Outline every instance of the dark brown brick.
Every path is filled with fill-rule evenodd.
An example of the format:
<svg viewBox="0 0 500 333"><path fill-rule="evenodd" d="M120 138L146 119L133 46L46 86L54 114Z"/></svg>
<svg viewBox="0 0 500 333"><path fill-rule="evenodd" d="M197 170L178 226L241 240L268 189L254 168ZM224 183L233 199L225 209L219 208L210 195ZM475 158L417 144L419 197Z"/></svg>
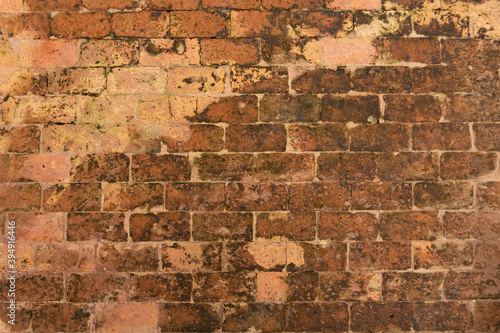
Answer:
<svg viewBox="0 0 500 333"><path fill-rule="evenodd" d="M441 225L438 219L437 213L432 211L422 211L420 212L404 211L402 212L394 212L382 213L380 217L379 227L381 236L384 240L395 241L422 240L433 240L441 238Z"/></svg>
<svg viewBox="0 0 500 333"><path fill-rule="evenodd" d="M102 244L98 246L97 251L98 266L99 270L124 272L137 271L157 271L158 267L158 253L156 245L118 244Z"/></svg>
<svg viewBox="0 0 500 333"><path fill-rule="evenodd" d="M34 302L61 301L64 297L64 280L62 274L48 273L23 273L15 275L15 291L16 301L21 302L29 301ZM4 277L3 299L7 300L12 298L8 297L10 281L6 279L11 275L7 273Z"/></svg>
<svg viewBox="0 0 500 333"><path fill-rule="evenodd" d="M385 120L401 122L418 122L427 121L436 122L440 120L443 112L441 100L437 97L432 95L387 95L383 97L385 104Z"/></svg>
<svg viewBox="0 0 500 333"><path fill-rule="evenodd" d="M472 207L473 201L473 193L472 184L468 183L454 182L424 182L414 184L414 205L419 208L444 209L456 209Z"/></svg>
<svg viewBox="0 0 500 333"><path fill-rule="evenodd" d="M300 37L315 37L326 36L341 37L352 30L353 26L353 20L352 13L339 11L298 11L293 13L291 24L295 32Z"/></svg>
<svg viewBox="0 0 500 333"><path fill-rule="evenodd" d="M183 332L210 332L222 328L222 313L220 310L220 305L205 303L167 303L161 306L159 314L158 324L161 330L165 332Z"/></svg>
<svg viewBox="0 0 500 333"><path fill-rule="evenodd" d="M371 119L378 121L380 114L380 104L379 97L370 95L364 96L345 96L325 95L321 101L321 121L344 122L348 122L365 123Z"/></svg>
<svg viewBox="0 0 500 333"><path fill-rule="evenodd" d="M354 33L360 37L367 36L401 37L410 35L412 31L412 16L407 12L401 11L359 10L354 12Z"/></svg>
<svg viewBox="0 0 500 333"><path fill-rule="evenodd" d="M264 122L312 122L319 121L320 117L320 100L317 96L311 95L265 95L260 102L260 120Z"/></svg>
<svg viewBox="0 0 500 333"><path fill-rule="evenodd" d="M298 302L300 303L288 303L286 306L286 331L299 332L305 331L310 332L340 332L348 330L349 322L348 306L344 303L314 303L310 302L306 303Z"/></svg>
<svg viewBox="0 0 500 333"><path fill-rule="evenodd" d="M371 153L330 153L332 154L321 153L317 159L317 177L321 180L344 181L362 181L373 180L377 174L376 155Z"/></svg>
<svg viewBox="0 0 500 333"><path fill-rule="evenodd" d="M190 237L190 217L188 213L182 212L160 212L159 213L133 214L129 220L130 235L133 241L139 242L146 241L189 241Z"/></svg>
<svg viewBox="0 0 500 333"><path fill-rule="evenodd" d="M373 331L395 330L400 331L409 331L412 327L412 311L410 303L389 302L381 303L373 303L367 302L365 303L354 303L351 308L351 330L356 332Z"/></svg>
<svg viewBox="0 0 500 333"><path fill-rule="evenodd" d="M39 128L35 126L16 127L8 128L0 125L0 139L2 139L2 146L0 147L0 151L3 153L11 152L12 153L36 153L40 152L40 140L41 132Z"/></svg>
<svg viewBox="0 0 500 333"><path fill-rule="evenodd" d="M480 151L500 151L500 144L498 138L500 135L500 125L492 123L493 124L473 124L473 129L475 136L475 141L474 141L476 148Z"/></svg>
<svg viewBox="0 0 500 333"><path fill-rule="evenodd" d="M452 66L432 65L434 66L418 67L412 68L412 92L416 93L445 92L469 92L473 90L473 74L468 68Z"/></svg>
<svg viewBox="0 0 500 333"><path fill-rule="evenodd" d="M269 154L257 154L255 160L255 178L259 181L282 181L291 182L312 181L313 177L315 164L314 161L314 155L310 154L290 154L286 153L280 154L271 153Z"/></svg>
<svg viewBox="0 0 500 333"><path fill-rule="evenodd" d="M260 242L243 243L245 242L231 242L226 245L226 253L228 265L228 269L235 272L252 270L265 271L282 271L286 265L286 243L266 242L258 241Z"/></svg>
<svg viewBox="0 0 500 333"><path fill-rule="evenodd" d="M213 12L195 11L174 11L171 17L171 37L223 37L228 35L230 27L230 22L229 15L224 12L218 11Z"/></svg>
<svg viewBox="0 0 500 333"><path fill-rule="evenodd" d="M473 263L473 247L472 243L434 242L419 242L414 244L414 263L415 269L457 269L470 268Z"/></svg>
<svg viewBox="0 0 500 333"><path fill-rule="evenodd" d="M37 247L36 252L36 269L39 271L52 271L75 272L79 272L94 271L96 267L94 245L87 243L78 243L60 244L51 244Z"/></svg>
<svg viewBox="0 0 500 333"><path fill-rule="evenodd" d="M129 174L129 158L124 154L88 154L86 155L72 155L71 160L70 181L75 182L90 182L94 181L117 182L123 182L128 180Z"/></svg>
<svg viewBox="0 0 500 333"><path fill-rule="evenodd" d="M193 288L193 300L196 302L243 302L254 301L256 294L256 273L252 272L239 272L235 273L231 272L226 272L222 273L197 273L194 275Z"/></svg>
<svg viewBox="0 0 500 333"><path fill-rule="evenodd" d="M317 272L295 272L293 273L287 273L286 278L286 282L288 286L287 293L287 301L291 302L302 301L315 301L318 297L320 290L319 280L319 276Z"/></svg>
<svg viewBox="0 0 500 333"><path fill-rule="evenodd" d="M441 298L443 278L443 273L423 273L406 272L402 273L383 273L383 298L387 301L421 301L440 300Z"/></svg>
<svg viewBox="0 0 500 333"><path fill-rule="evenodd" d="M477 301L475 304L475 324L476 330L483 332L492 332L500 330L500 302Z"/></svg>
<svg viewBox="0 0 500 333"><path fill-rule="evenodd" d="M319 123L318 124L306 125L293 125L288 128L290 145L293 149L305 151L327 151L346 150L348 147L348 142L347 127L343 124Z"/></svg>
<svg viewBox="0 0 500 333"><path fill-rule="evenodd" d="M380 50L381 55L380 57L383 62L390 63L397 62L412 63L435 64L440 63L440 44L438 38L387 38L380 40L377 46Z"/></svg>
<svg viewBox="0 0 500 333"><path fill-rule="evenodd" d="M32 310L32 303L26 303L16 302L15 326L14 330L23 331L27 331L31 328ZM0 303L0 314L3 327L8 327L8 322L12 319L7 315L10 314L10 309L6 308L11 304L6 302L4 303Z"/></svg>
<svg viewBox="0 0 500 333"><path fill-rule="evenodd" d="M463 37L468 37L469 31L469 17L466 13L454 11L427 11L423 12L418 12L418 14L414 16L414 28L416 33L419 34L429 36Z"/></svg>
<svg viewBox="0 0 500 333"><path fill-rule="evenodd" d="M349 72L343 66L336 69L324 69L320 68L307 71L302 73L298 73L292 80L292 89L299 93L319 94L324 93L347 93L350 89L351 80Z"/></svg>
<svg viewBox="0 0 500 333"><path fill-rule="evenodd" d="M124 302L128 300L129 283L127 275L123 274L99 273L93 273L89 274L72 274L67 277L67 297L68 301L77 303L100 302Z"/></svg>
<svg viewBox="0 0 500 333"><path fill-rule="evenodd" d="M500 284L500 273L464 272L449 272L445 275L444 286L445 296L449 299L459 299L463 300L472 299L497 299L500 295L500 290L498 287Z"/></svg>
<svg viewBox="0 0 500 333"><path fill-rule="evenodd" d="M132 158L131 171L133 180L141 182L148 181L183 181L190 180L191 175L191 171L188 157L168 154L163 155L147 154L141 154L139 155L133 155Z"/></svg>
<svg viewBox="0 0 500 333"><path fill-rule="evenodd" d="M232 91L236 93L248 93L252 94L261 93L288 93L288 70L284 67L233 67L231 70L231 79L230 83Z"/></svg>
<svg viewBox="0 0 500 333"><path fill-rule="evenodd" d="M314 212L271 212L267 213L260 213L257 215L256 230L256 237L271 240L287 240L302 241L313 240L315 235L316 218Z"/></svg>
<svg viewBox="0 0 500 333"><path fill-rule="evenodd" d="M350 256L349 261L350 269L358 271L383 270L403 270L411 268L411 247L410 243L404 242L361 242L359 243L351 243L350 248Z"/></svg>
<svg viewBox="0 0 500 333"><path fill-rule="evenodd" d="M250 95L244 95L240 96L235 96L215 98L208 97L198 99L198 107L196 116L187 119L191 121L214 123L222 122L229 123L246 123L258 121L258 100L256 96Z"/></svg>
<svg viewBox="0 0 500 333"><path fill-rule="evenodd" d="M495 122L500 121L500 113L497 112L500 107L500 96L495 94L491 95L470 95L454 94L446 97L444 101L445 111L445 118L448 120L457 122L464 121Z"/></svg>
<svg viewBox="0 0 500 333"><path fill-rule="evenodd" d="M100 12L73 12L59 13L51 18L51 35L60 38L101 38L111 34L110 14L102 11Z"/></svg>
<svg viewBox="0 0 500 333"><path fill-rule="evenodd" d="M195 165L197 169L197 173L200 180L207 181L251 181L254 177L254 156L251 154L225 154L221 155L217 154L202 154L199 158L195 158Z"/></svg>
<svg viewBox="0 0 500 333"><path fill-rule="evenodd" d="M124 224L125 218L124 214L100 213L69 213L67 219L67 241L84 241L97 240L120 241L127 241L127 234L124 228Z"/></svg>
<svg viewBox="0 0 500 333"><path fill-rule="evenodd" d="M293 243L289 242L287 245L287 271L345 271L346 266L347 246L343 243L321 244L314 244L302 242Z"/></svg>
<svg viewBox="0 0 500 333"><path fill-rule="evenodd" d="M424 303L419 302L413 304L413 311L414 329L418 331L467 331L473 328L474 325L473 314L472 310L466 304L454 302L446 302Z"/></svg>
<svg viewBox="0 0 500 333"><path fill-rule="evenodd" d="M166 37L169 32L170 24L170 16L168 12L154 11L139 11L141 12L113 13L111 20L111 27L115 36L120 37L150 37L162 38Z"/></svg>
<svg viewBox="0 0 500 333"><path fill-rule="evenodd" d="M428 180L437 180L438 176L438 155L430 153L386 153L378 155L377 163L378 167L378 175L381 180L386 181L405 181Z"/></svg>
<svg viewBox="0 0 500 333"><path fill-rule="evenodd" d="M270 332L281 331L284 329L285 321L285 313L283 304L271 303L229 303L224 305L224 320L222 328L227 332L241 332L253 329L259 330L263 332Z"/></svg>
<svg viewBox="0 0 500 333"><path fill-rule="evenodd" d="M289 204L291 210L344 210L349 207L351 198L351 190L350 185L346 183L322 182L315 182L311 183L289 184L289 191L290 195Z"/></svg>
<svg viewBox="0 0 500 333"><path fill-rule="evenodd" d="M266 151L286 151L286 131L284 126L276 124L244 125L234 125L230 124L226 131L226 146L229 151L241 151L245 152Z"/></svg>
<svg viewBox="0 0 500 333"><path fill-rule="evenodd" d="M36 332L47 332L70 331L86 331L90 329L91 325L90 319L92 310L89 305L83 304L61 303L42 303L34 305L32 319L32 329Z"/></svg>
<svg viewBox="0 0 500 333"><path fill-rule="evenodd" d="M494 240L500 237L500 224L496 223L500 218L500 213L492 212L445 212L443 219L443 227L445 235L449 239L469 239L490 240Z"/></svg>
<svg viewBox="0 0 500 333"><path fill-rule="evenodd" d="M38 210L40 209L41 193L41 186L37 183L32 184L0 184L0 211L23 211Z"/></svg>
<svg viewBox="0 0 500 333"><path fill-rule="evenodd" d="M226 187L226 206L228 210L262 210L266 211L275 210L286 210L288 203L288 195L286 185L282 184L256 183L258 184L244 183L229 183Z"/></svg>
<svg viewBox="0 0 500 333"><path fill-rule="evenodd" d="M168 210L179 210L183 211L196 210L209 211L213 210L218 211L223 210L224 204L224 184L220 183L166 183L166 193L165 208Z"/></svg>
<svg viewBox="0 0 500 333"><path fill-rule="evenodd" d="M222 248L221 243L202 243L198 242L194 243L189 243L185 242L183 243L163 244L161 250L162 270L175 272L198 271L214 271L221 270L221 256Z"/></svg>
<svg viewBox="0 0 500 333"><path fill-rule="evenodd" d="M499 48L499 41L484 39L442 39L442 48L443 62L451 65L462 66L466 67L471 65L475 68L484 68L493 67L500 62L500 56L496 50Z"/></svg>
<svg viewBox="0 0 500 333"><path fill-rule="evenodd" d="M320 275L320 288L321 290L319 298L322 301L381 301L381 296L382 278L381 274L356 273L341 272L337 273L324 273Z"/></svg>
<svg viewBox="0 0 500 333"><path fill-rule="evenodd" d="M412 85L411 80L410 69L406 67L397 67L393 66L389 67L375 66L370 67L364 67L356 69L352 77L353 85L353 90L361 92L384 93L398 93L409 92Z"/></svg>
<svg viewBox="0 0 500 333"><path fill-rule="evenodd" d="M184 301L189 301L191 296L192 282L192 278L190 274L149 274L141 275L131 274L130 281L130 300L144 302L171 301L175 302Z"/></svg>
<svg viewBox="0 0 500 333"><path fill-rule="evenodd" d="M167 125L164 132L163 141L167 147L169 152L195 152L199 151L208 152L214 152L221 151L224 146L224 128L214 125L208 125L194 124L192 125Z"/></svg>
<svg viewBox="0 0 500 333"><path fill-rule="evenodd" d="M406 210L411 209L412 193L411 184L398 182L392 183L357 183L352 185L352 208L360 210Z"/></svg>
<svg viewBox="0 0 500 333"><path fill-rule="evenodd" d="M412 129L413 133L413 149L418 150L468 150L471 146L471 138L468 124L462 123L424 123L422 124L414 125Z"/></svg>
<svg viewBox="0 0 500 333"><path fill-rule="evenodd" d="M473 179L491 174L495 171L497 158L496 154L490 153L489 154L483 153L472 153L450 152L446 152L441 155L441 161L440 159L441 166L440 168L441 178L445 180L454 180Z"/></svg>
<svg viewBox="0 0 500 333"><path fill-rule="evenodd" d="M477 189L477 195L478 205L480 209L489 210L493 211L500 209L500 182L488 182L484 183L479 183Z"/></svg>
<svg viewBox="0 0 500 333"><path fill-rule="evenodd" d="M270 36L261 40L261 48L262 60L271 65L300 64L308 64L312 63L316 64L320 64L319 45L319 41L315 38L302 38L298 39L294 38L278 36Z"/></svg>
<svg viewBox="0 0 500 333"><path fill-rule="evenodd" d="M360 125L349 130L351 142L350 145L350 149L354 151L403 151L409 149L409 129L407 126L400 124L390 124L386 123L384 124L364 125Z"/></svg>
<svg viewBox="0 0 500 333"><path fill-rule="evenodd" d="M43 196L44 206L44 210L53 212L60 211L64 211L68 212L73 211L98 211L101 207L101 184L97 183L82 183L78 184L59 184L53 185L44 190Z"/></svg>
<svg viewBox="0 0 500 333"><path fill-rule="evenodd" d="M318 237L322 240L347 241L351 240L358 241L375 240L378 234L378 230L376 217L373 214L360 212L359 213L341 212L321 212L319 216L318 229Z"/></svg>
<svg viewBox="0 0 500 333"><path fill-rule="evenodd" d="M243 241L251 241L253 234L253 217L252 213L195 213L193 216L193 225L192 227L193 237L195 241L215 241L220 240Z"/></svg>
<svg viewBox="0 0 500 333"><path fill-rule="evenodd" d="M138 183L131 185L124 183L108 183L104 190L104 211L132 211L139 208L142 209L149 209L163 206L163 198L164 192L162 184L152 184L154 183L144 184Z"/></svg>

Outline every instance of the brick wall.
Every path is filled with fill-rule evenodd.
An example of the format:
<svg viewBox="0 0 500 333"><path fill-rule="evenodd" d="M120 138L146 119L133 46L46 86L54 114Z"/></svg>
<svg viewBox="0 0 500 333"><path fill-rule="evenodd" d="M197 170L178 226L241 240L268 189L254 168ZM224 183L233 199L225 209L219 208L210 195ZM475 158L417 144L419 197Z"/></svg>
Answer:
<svg viewBox="0 0 500 333"><path fill-rule="evenodd" d="M40 332L261 332L500 331L500 94L500 3L496 0L198 0L0 0L0 222L17 221L17 331ZM12 331L6 316L6 277L4 273L0 317L0 332ZM7 272L6 229L1 227L0 270Z"/></svg>

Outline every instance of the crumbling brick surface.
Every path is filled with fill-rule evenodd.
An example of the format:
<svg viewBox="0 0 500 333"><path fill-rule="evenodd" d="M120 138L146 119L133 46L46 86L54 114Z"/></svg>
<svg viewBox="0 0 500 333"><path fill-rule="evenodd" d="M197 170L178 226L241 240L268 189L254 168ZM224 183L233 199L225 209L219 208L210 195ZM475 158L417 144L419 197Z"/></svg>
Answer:
<svg viewBox="0 0 500 333"><path fill-rule="evenodd" d="M500 1L491 0L0 0L0 332L358 332L432 331L475 332L500 332ZM16 326L9 325L7 316L8 220L17 222Z"/></svg>

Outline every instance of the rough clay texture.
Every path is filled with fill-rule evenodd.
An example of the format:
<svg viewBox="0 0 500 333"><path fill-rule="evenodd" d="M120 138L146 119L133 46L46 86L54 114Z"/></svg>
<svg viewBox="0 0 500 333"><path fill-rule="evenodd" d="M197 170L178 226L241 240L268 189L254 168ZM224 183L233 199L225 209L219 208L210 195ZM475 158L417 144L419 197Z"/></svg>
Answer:
<svg viewBox="0 0 500 333"><path fill-rule="evenodd" d="M17 326L7 325L7 256L6 229L1 227L0 266L2 273L0 332L376 332L417 331L500 332L500 70L500 2L494 0L0 0L0 222L17 221Z"/></svg>

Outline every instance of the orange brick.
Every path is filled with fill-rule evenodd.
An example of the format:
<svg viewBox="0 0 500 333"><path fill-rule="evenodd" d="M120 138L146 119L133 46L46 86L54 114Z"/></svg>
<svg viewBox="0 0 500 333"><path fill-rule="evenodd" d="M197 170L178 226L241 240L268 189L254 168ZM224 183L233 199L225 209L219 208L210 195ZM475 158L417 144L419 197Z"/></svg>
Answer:
<svg viewBox="0 0 500 333"><path fill-rule="evenodd" d="M339 10L377 10L381 9L381 0L326 0L325 4L328 9Z"/></svg>
<svg viewBox="0 0 500 333"><path fill-rule="evenodd" d="M66 96L62 97L43 97L23 98L18 101L18 109L16 121L20 123L33 124L46 124L51 122L64 123L70 123L75 121L76 105L76 98L72 96Z"/></svg>
<svg viewBox="0 0 500 333"><path fill-rule="evenodd" d="M77 102L76 121L77 123L100 124L115 124L117 123L124 124L134 120L135 108L136 100L135 96L119 95L102 95L98 97L78 96Z"/></svg>
<svg viewBox="0 0 500 333"><path fill-rule="evenodd" d="M322 59L326 65L350 65L373 64L377 56L377 50L374 44L374 39L367 38L361 39L341 39L325 38L321 40Z"/></svg>
<svg viewBox="0 0 500 333"><path fill-rule="evenodd" d="M148 0L146 4L148 8L156 10L194 10L198 8L201 0Z"/></svg>
<svg viewBox="0 0 500 333"><path fill-rule="evenodd" d="M105 128L104 133L102 133L102 149L107 152L114 153L157 153L161 151L161 139L163 132L164 126L156 124L141 124L137 125L119 125Z"/></svg>
<svg viewBox="0 0 500 333"><path fill-rule="evenodd" d="M96 269L95 250L93 244L78 243L64 244L60 243L56 244L46 245L38 247L36 252L37 262L37 271L54 271L77 272L83 272L92 271Z"/></svg>
<svg viewBox="0 0 500 333"><path fill-rule="evenodd" d="M139 61L139 47L138 43L134 41L118 40L89 40L89 41L81 45L80 65L86 67L111 67L127 65L137 65Z"/></svg>
<svg viewBox="0 0 500 333"><path fill-rule="evenodd" d="M286 35L286 26L288 22L288 16L285 12L244 11L231 11L231 36L236 37L254 37L273 36Z"/></svg>
<svg viewBox="0 0 500 333"><path fill-rule="evenodd" d="M273 9L277 8L282 9L315 9L321 6L321 0L262 0L262 5L267 9Z"/></svg>
<svg viewBox="0 0 500 333"><path fill-rule="evenodd" d="M141 51L140 62L140 66L159 66L166 67L172 65L187 65L185 64L194 65L199 64L200 60L199 49L199 43L197 39L187 39L150 39L142 42L140 47Z"/></svg>
<svg viewBox="0 0 500 333"><path fill-rule="evenodd" d="M117 332L121 331L123 332L133 330L140 331L146 333L156 331L158 316L158 305L153 303L133 303L127 304L105 303L99 303L96 307L96 313L95 318L96 328L98 332Z"/></svg>
<svg viewBox="0 0 500 333"><path fill-rule="evenodd" d="M50 125L44 128L43 137L43 152L98 152L100 145L100 135L99 131L95 126L89 125L75 125L70 124L66 125Z"/></svg>
<svg viewBox="0 0 500 333"><path fill-rule="evenodd" d="M260 5L260 0L202 0L202 7L207 9L220 8L245 9L257 9Z"/></svg>
<svg viewBox="0 0 500 333"><path fill-rule="evenodd" d="M81 0L49 0L45 1L35 0L24 0L24 9L30 11L63 11L80 10L80 4Z"/></svg>
<svg viewBox="0 0 500 333"><path fill-rule="evenodd" d="M259 60L259 50L258 41L251 39L230 39L226 40L222 39L203 39L201 42L201 60L204 65L223 64L229 64L248 65L257 63Z"/></svg>
<svg viewBox="0 0 500 333"><path fill-rule="evenodd" d="M64 238L64 227L66 218L64 213L16 213L12 214L9 214L9 219L16 221L16 239L23 242L61 242Z"/></svg>
<svg viewBox="0 0 500 333"><path fill-rule="evenodd" d="M66 157L58 155L39 154L35 155L13 155L10 162L10 180L14 182L38 181L39 182L60 182L65 180L68 178L69 166L69 161Z"/></svg>
<svg viewBox="0 0 500 333"><path fill-rule="evenodd" d="M90 10L97 10L118 9L122 10L125 9L133 9L138 6L138 2L135 0L109 0L105 1L95 0L82 0L82 5L86 8Z"/></svg>
<svg viewBox="0 0 500 333"><path fill-rule="evenodd" d="M111 33L110 15L106 12L67 12L65 13L60 13L51 18L51 34L60 38L103 38Z"/></svg>
<svg viewBox="0 0 500 333"><path fill-rule="evenodd" d="M108 74L108 79L107 88L109 93L125 94L136 93L162 93L166 92L167 80L167 69L150 67L139 67L137 68L117 68Z"/></svg>
<svg viewBox="0 0 500 333"><path fill-rule="evenodd" d="M111 21L112 30L115 36L120 37L155 37L159 38L166 37L169 31L170 25L170 17L169 12L163 12L157 11L153 12L145 11L140 12L118 13L113 14Z"/></svg>
<svg viewBox="0 0 500 333"><path fill-rule="evenodd" d="M0 184L0 211L36 211L40 209L41 193L41 188L39 184Z"/></svg>
<svg viewBox="0 0 500 333"><path fill-rule="evenodd" d="M37 70L33 69L0 68L0 95L18 96L27 95L44 95L47 91L47 74L45 70L41 69Z"/></svg>
<svg viewBox="0 0 500 333"><path fill-rule="evenodd" d="M0 125L4 125L13 123L14 121L16 105L16 101L13 97L7 96L4 97L0 96Z"/></svg>
<svg viewBox="0 0 500 333"><path fill-rule="evenodd" d="M217 11L213 12L193 11L177 11L172 13L171 24L171 37L222 37L228 35L230 26L230 21L228 16L226 13Z"/></svg>
<svg viewBox="0 0 500 333"><path fill-rule="evenodd" d="M20 52L18 43L13 43L9 41L0 41L0 62L2 65L2 67L10 67L17 66L19 62L19 54Z"/></svg>
<svg viewBox="0 0 500 333"><path fill-rule="evenodd" d="M14 152L19 153L35 153L40 151L40 129L35 126L29 126L19 127L5 128L3 125L0 129L0 153Z"/></svg>
<svg viewBox="0 0 500 333"><path fill-rule="evenodd" d="M226 73L223 68L195 67L177 67L169 70L169 75L168 90L173 93L192 94L209 92L218 93L223 93L225 90L225 81Z"/></svg>
<svg viewBox="0 0 500 333"><path fill-rule="evenodd" d="M48 92L52 94L86 94L90 95L99 94L105 89L106 85L105 69L97 68L72 68L64 69L60 68L58 69L52 69L49 71L48 82Z"/></svg>
<svg viewBox="0 0 500 333"><path fill-rule="evenodd" d="M4 0L0 5L0 10L1 12L10 11L19 11L21 8L22 4L22 0Z"/></svg>
<svg viewBox="0 0 500 333"><path fill-rule="evenodd" d="M50 13L0 13L0 39L5 40L10 38L27 39L38 39L42 38L47 39L50 35ZM4 1L2 1L3 6Z"/></svg>

